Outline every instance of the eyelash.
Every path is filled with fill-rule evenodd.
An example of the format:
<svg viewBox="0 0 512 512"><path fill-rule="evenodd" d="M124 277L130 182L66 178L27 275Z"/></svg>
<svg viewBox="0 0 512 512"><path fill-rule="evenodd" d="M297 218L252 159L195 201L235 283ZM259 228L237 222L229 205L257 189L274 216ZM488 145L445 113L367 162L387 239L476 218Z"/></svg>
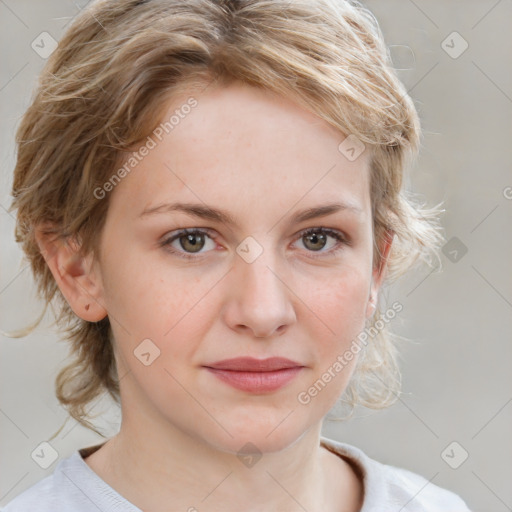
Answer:
<svg viewBox="0 0 512 512"><path fill-rule="evenodd" d="M207 229L202 229L195 228L180 230L170 237L160 242L160 246L163 247L170 252L185 259L200 259L201 256L197 256L192 253L188 253L177 250L172 247L171 243L177 239L189 234L196 235L206 235L210 238L215 241L214 231ZM339 231L328 228L319 227L317 228L309 228L301 232L297 239L299 239L305 236L315 234L323 234L331 236L338 241L338 244L333 248L328 251L317 251L323 256L311 256L314 258L320 258L327 254L331 256L336 254L344 248L344 246L350 246L351 242ZM316 251L307 251L313 253Z"/></svg>

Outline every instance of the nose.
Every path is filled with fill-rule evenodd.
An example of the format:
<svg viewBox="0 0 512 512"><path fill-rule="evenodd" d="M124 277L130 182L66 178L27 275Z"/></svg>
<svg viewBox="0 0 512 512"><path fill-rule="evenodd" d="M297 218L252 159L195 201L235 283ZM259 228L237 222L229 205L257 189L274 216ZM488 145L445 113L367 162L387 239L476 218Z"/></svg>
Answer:
<svg viewBox="0 0 512 512"><path fill-rule="evenodd" d="M268 255L268 251L264 251L256 260L250 263L237 256L229 277L228 287L231 291L224 310L224 319L230 328L244 334L249 333L256 338L264 338L283 334L296 319L293 303L294 294L285 280L284 272L280 272L275 258Z"/></svg>

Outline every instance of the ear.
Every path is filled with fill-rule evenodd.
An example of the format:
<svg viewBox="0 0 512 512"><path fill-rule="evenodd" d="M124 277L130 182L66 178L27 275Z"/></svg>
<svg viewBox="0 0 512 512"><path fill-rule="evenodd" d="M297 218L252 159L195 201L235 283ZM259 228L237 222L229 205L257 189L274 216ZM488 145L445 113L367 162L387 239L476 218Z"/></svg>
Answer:
<svg viewBox="0 0 512 512"><path fill-rule="evenodd" d="M370 288L369 299L367 305L366 318L370 318L374 313L376 309L378 294L386 274L389 255L394 236L394 232L390 230L386 230L379 245L379 261L377 266L372 270L372 282Z"/></svg>
<svg viewBox="0 0 512 512"><path fill-rule="evenodd" d="M35 237L42 255L54 277L60 290L75 314L84 320L91 322L97 322L104 318L107 314L102 295L103 290L100 273L96 265L93 266L92 255L82 256L78 253L79 245L73 241L56 238L54 234L48 234L44 229L48 225L42 225L35 229Z"/></svg>

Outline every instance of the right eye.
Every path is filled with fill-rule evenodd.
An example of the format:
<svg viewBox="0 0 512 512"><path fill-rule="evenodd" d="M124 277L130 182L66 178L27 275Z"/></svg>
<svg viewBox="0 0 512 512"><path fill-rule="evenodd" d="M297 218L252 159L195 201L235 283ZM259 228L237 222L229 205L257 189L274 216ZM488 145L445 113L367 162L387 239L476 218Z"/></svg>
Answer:
<svg viewBox="0 0 512 512"><path fill-rule="evenodd" d="M213 241L213 231L204 229L192 228L194 229L185 229L174 232L160 243L160 245L170 252L184 258L190 259L195 258L194 254L200 254L201 249L205 246L206 238L210 239L213 244L212 250L216 247ZM177 241L177 245L173 243Z"/></svg>

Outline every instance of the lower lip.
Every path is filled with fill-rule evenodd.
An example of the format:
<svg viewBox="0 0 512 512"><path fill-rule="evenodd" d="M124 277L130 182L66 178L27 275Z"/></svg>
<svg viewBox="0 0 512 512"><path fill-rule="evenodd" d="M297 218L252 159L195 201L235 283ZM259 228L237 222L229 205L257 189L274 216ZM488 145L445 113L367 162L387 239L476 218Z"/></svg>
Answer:
<svg viewBox="0 0 512 512"><path fill-rule="evenodd" d="M275 371L261 372L247 372L206 368L211 372L219 379L233 387L240 390L254 393L261 392L270 392L278 390L288 383L301 371L303 367L294 367Z"/></svg>

